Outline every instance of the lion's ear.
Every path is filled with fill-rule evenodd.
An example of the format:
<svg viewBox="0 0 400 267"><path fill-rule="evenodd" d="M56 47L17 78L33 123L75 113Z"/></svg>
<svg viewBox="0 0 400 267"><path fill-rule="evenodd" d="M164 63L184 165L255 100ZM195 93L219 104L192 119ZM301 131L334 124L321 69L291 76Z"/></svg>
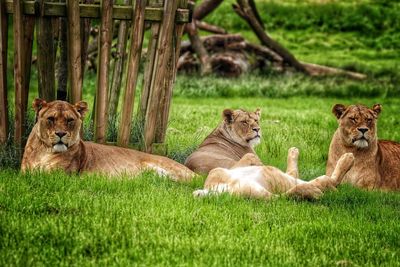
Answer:
<svg viewBox="0 0 400 267"><path fill-rule="evenodd" d="M38 113L41 109L47 105L47 102L44 100L39 98L35 98L33 102L32 101L32 106L36 113Z"/></svg>
<svg viewBox="0 0 400 267"><path fill-rule="evenodd" d="M82 101L80 101L78 102L73 106L77 109L76 110L81 114L82 118L88 110L88 106L87 102Z"/></svg>
<svg viewBox="0 0 400 267"><path fill-rule="evenodd" d="M260 119L261 115L261 109L259 108L257 108L255 112L255 113Z"/></svg>
<svg viewBox="0 0 400 267"><path fill-rule="evenodd" d="M346 109L347 108L343 105L341 104L337 104L332 108L332 112L337 118L338 119L340 118Z"/></svg>
<svg viewBox="0 0 400 267"><path fill-rule="evenodd" d="M35 120L35 124L38 120L38 116L41 109L47 106L47 102L44 100L39 98L35 98L33 102L32 101L32 106L35 111L36 116Z"/></svg>
<svg viewBox="0 0 400 267"><path fill-rule="evenodd" d="M372 110L377 114L375 115L379 115L382 110L381 104L377 104L373 105Z"/></svg>
<svg viewBox="0 0 400 267"><path fill-rule="evenodd" d="M230 109L225 109L223 112L223 116L224 120L228 123L232 123L234 120L234 110Z"/></svg>

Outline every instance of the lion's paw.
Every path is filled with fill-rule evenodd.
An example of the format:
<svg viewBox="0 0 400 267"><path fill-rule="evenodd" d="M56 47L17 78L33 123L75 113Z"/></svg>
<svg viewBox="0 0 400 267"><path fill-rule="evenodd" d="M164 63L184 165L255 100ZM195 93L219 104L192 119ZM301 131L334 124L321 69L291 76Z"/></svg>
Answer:
<svg viewBox="0 0 400 267"><path fill-rule="evenodd" d="M297 160L299 156L299 149L295 147L291 147L290 149L289 147L288 153L288 157L292 158L293 159Z"/></svg>
<svg viewBox="0 0 400 267"><path fill-rule="evenodd" d="M285 193L289 196L302 199L317 199L323 194L321 190L317 187L313 185L308 183L303 183L305 184L301 184L294 187Z"/></svg>

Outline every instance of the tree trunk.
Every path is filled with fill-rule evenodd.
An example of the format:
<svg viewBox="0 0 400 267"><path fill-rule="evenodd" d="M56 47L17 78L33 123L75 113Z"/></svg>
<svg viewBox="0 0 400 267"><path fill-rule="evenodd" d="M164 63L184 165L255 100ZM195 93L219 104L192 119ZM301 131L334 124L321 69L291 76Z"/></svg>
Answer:
<svg viewBox="0 0 400 267"><path fill-rule="evenodd" d="M285 48L266 34L260 21L258 21L254 12L248 1L250 0L237 0L238 5L233 5L234 11L241 17L248 22L249 25L253 30L263 45L267 46L269 48L278 54L283 58L285 62L292 66L297 70L304 73L309 74L306 68ZM254 2L253 5L255 7Z"/></svg>

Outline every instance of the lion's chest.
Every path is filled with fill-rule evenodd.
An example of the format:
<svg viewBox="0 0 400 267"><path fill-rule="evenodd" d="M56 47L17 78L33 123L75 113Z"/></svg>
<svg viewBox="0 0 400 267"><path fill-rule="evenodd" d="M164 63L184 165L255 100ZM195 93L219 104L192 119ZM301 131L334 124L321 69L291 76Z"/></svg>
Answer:
<svg viewBox="0 0 400 267"><path fill-rule="evenodd" d="M59 169L66 171L77 171L77 168L73 167L76 165L72 159L68 157L65 157L65 155L61 155L64 153L56 153L40 152L42 153L38 153L33 157L31 158L29 163L30 167L30 169L36 169L40 170L49 171Z"/></svg>

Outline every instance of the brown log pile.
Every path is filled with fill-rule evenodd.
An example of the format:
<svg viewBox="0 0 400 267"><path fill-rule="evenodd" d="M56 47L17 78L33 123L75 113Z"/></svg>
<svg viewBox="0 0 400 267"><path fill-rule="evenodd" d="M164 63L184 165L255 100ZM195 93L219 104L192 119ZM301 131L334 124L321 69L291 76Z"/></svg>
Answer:
<svg viewBox="0 0 400 267"><path fill-rule="evenodd" d="M275 40L270 37L266 30L261 17L257 10L254 0L236 0L236 4L232 5L234 12L243 19L243 22L248 24L259 40L260 44L251 43L239 34L229 34L226 30L219 26L210 24L202 20L222 3L223 0L204 0L194 7L194 2L189 1L193 7L193 12L192 21L184 26L184 31L188 36L189 41L183 41L181 45L180 56L178 60L178 72L189 73L204 75L213 74L229 77L238 77L244 73L256 70L265 69L276 72L300 72L310 76L317 76L340 75L359 80L366 78L366 75L341 69L309 63L303 62L299 60L287 49ZM98 28L92 28L90 31L92 37L92 41L88 46L87 51L88 55L87 60L88 69L93 68L96 72ZM118 57L115 51L117 42L113 42L112 58ZM199 30L205 31L211 33L211 35L200 37ZM114 31L114 38L117 38L117 31ZM116 29L120 25L115 25Z"/></svg>
<svg viewBox="0 0 400 267"><path fill-rule="evenodd" d="M211 67L213 73L221 76L232 77L237 77L244 73L258 69L268 69L277 72L291 72L298 71L281 56L268 47L251 43L239 34L216 34L201 38L202 45L206 49ZM197 58L195 51L189 41L183 41L181 47L181 53L178 62L178 71L182 73L198 73L201 69L201 64ZM359 73L336 68L298 61L310 76L318 76L341 75L357 80L365 79L366 75Z"/></svg>

